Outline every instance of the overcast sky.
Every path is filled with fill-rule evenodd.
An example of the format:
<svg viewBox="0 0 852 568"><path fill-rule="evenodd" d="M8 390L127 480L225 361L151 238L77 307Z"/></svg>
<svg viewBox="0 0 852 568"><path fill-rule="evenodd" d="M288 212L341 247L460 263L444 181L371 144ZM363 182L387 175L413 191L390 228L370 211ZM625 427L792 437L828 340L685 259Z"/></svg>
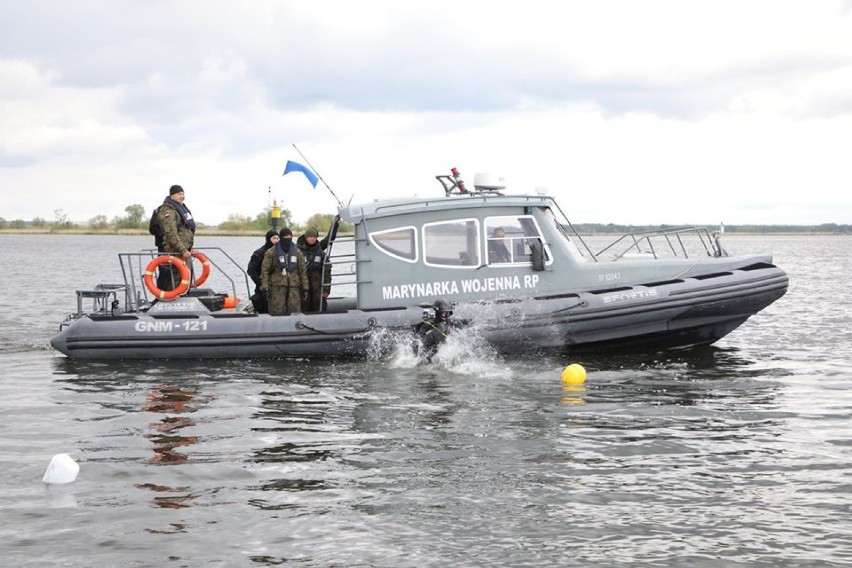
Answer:
<svg viewBox="0 0 852 568"><path fill-rule="evenodd" d="M478 171L505 177L511 193L526 193L545 186L574 223L783 224L852 223L852 0L681 0L369 1L280 0L224 1L0 1L0 218L54 220L56 208L80 223L102 213L111 219L138 202L149 211L162 200L171 184L181 184L197 220L216 225L232 213L254 216L269 204L270 191L301 222L315 212L334 213L337 204L321 183L313 190L301 174L281 175L287 160L304 161L291 146L294 142L342 201L367 201L382 197L443 194L435 176L457 166L469 183Z"/></svg>

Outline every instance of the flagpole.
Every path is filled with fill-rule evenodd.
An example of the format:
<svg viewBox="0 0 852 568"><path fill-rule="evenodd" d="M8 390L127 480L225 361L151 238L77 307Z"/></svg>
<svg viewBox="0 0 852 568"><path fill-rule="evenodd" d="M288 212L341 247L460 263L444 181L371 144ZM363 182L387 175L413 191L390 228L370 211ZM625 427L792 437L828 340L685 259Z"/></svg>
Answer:
<svg viewBox="0 0 852 568"><path fill-rule="evenodd" d="M292 145L304 160L311 169L323 183L337 202L339 207L343 207L343 203L336 195L318 171L312 165L306 157L298 148L294 142Z"/></svg>

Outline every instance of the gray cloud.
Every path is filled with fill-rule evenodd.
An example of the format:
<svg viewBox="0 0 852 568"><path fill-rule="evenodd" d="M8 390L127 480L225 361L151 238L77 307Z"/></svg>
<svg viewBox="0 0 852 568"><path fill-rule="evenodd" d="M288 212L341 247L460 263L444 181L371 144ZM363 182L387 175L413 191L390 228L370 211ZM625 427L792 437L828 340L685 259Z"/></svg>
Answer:
<svg viewBox="0 0 852 568"><path fill-rule="evenodd" d="M272 4L261 10L240 12L224 3L199 4L163 2L94 4L41 2L11 4L0 24L0 53L7 58L29 58L57 76L57 84L77 88L120 88L123 94L122 110L154 130L179 132L181 122L193 117L225 112L237 116L246 105L264 104L278 111L294 111L324 103L359 111L489 112L512 109L527 102L550 104L593 103L609 114L645 112L664 117L689 118L725 109L733 98L754 88L785 89L800 77L851 64L852 60L793 51L786 58L732 63L711 71L685 69L664 75L632 72L589 78L570 59L549 49L559 38L535 38L546 40L528 45L513 41L481 46L440 21L440 14L397 14L393 24L374 35L356 33L340 37L320 21ZM242 74L217 82L204 79L212 61L242 66ZM848 106L830 97L816 98L808 112L817 115L848 112Z"/></svg>

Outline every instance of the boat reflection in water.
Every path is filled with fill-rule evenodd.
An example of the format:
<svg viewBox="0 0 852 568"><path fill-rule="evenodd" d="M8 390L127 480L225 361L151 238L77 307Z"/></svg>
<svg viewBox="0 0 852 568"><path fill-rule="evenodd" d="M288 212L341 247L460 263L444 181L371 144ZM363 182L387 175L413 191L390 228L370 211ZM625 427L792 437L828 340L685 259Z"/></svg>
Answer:
<svg viewBox="0 0 852 568"><path fill-rule="evenodd" d="M158 421L151 423L152 433L146 434L146 438L152 440L154 455L148 462L155 465L178 465L187 461L187 455L178 451L182 447L193 445L197 442L197 437L181 435L182 429L195 426L195 422L190 415L197 409L191 404L199 392L187 388L164 384L159 384L154 387L148 397L148 404L141 409L145 412L151 412L165 415Z"/></svg>
<svg viewBox="0 0 852 568"><path fill-rule="evenodd" d="M190 459L187 454L178 450L198 443L198 437L193 435L185 435L182 430L196 426L196 422L190 415L198 410L196 405L202 403L197 398L199 394L198 390L189 386L161 383L154 386L147 397L147 403L140 409L144 412L164 415L158 420L150 424L152 431L144 436L152 442L154 455L148 460L149 465L172 466L186 464ZM137 489L149 490L156 493L152 503L156 508L177 509L188 507L197 497L189 486L175 487L151 483L134 484ZM173 524L167 531L148 529L153 532L183 532L185 527Z"/></svg>

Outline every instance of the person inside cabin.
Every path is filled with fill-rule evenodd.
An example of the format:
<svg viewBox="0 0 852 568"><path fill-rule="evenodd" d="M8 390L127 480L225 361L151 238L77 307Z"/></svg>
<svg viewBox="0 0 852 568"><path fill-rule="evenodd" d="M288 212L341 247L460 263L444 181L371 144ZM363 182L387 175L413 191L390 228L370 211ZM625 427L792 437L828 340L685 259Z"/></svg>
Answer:
<svg viewBox="0 0 852 568"><path fill-rule="evenodd" d="M265 253L261 267L261 291L267 294L268 308L269 315L284 315L302 311L302 299L308 295L308 284L307 269L304 256L293 241L292 231L288 228L283 228L279 233L279 241Z"/></svg>
<svg viewBox="0 0 852 568"><path fill-rule="evenodd" d="M506 263L511 262L511 256L509 251L504 242L505 236L505 230L501 227L497 227L493 231L488 243L489 261L490 264L499 263Z"/></svg>
<svg viewBox="0 0 852 568"><path fill-rule="evenodd" d="M261 272L262 264L265 253L277 243L279 239L279 235L276 230L272 229L266 232L264 244L252 253L247 269L247 273L255 285L254 293L250 298L256 313L268 313L267 295L261 292Z"/></svg>
<svg viewBox="0 0 852 568"><path fill-rule="evenodd" d="M326 256L324 251L325 247L318 241L318 231L314 228L309 228L298 241L298 245L305 259L309 284L307 297L303 299L303 312L310 312L327 311L327 299L330 293L331 273L330 265L324 266Z"/></svg>
<svg viewBox="0 0 852 568"><path fill-rule="evenodd" d="M156 211L156 222L159 231L162 236L162 252L181 256L191 269L191 255L196 227L196 223L189 209L185 204L185 192L181 185L172 185L169 190L169 196L165 198L162 204ZM180 272L174 265L160 266L156 285L162 290L166 291L175 289L180 283Z"/></svg>
<svg viewBox="0 0 852 568"><path fill-rule="evenodd" d="M430 362L440 346L449 336L456 323L450 321L453 312L450 305L445 299L439 299L431 306L435 314L431 317L425 315L423 320L415 328L415 332L418 336L420 341L418 354L424 356L426 361Z"/></svg>

